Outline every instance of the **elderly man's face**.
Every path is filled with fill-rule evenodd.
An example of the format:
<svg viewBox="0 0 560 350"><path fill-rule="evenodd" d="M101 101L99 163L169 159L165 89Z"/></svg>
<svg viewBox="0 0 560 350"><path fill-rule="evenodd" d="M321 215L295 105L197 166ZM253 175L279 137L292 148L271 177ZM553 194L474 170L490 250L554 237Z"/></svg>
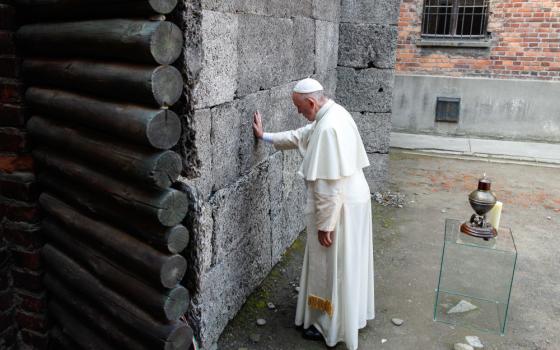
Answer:
<svg viewBox="0 0 560 350"><path fill-rule="evenodd" d="M313 98L307 98L303 95L298 93L292 93L292 100L299 113L303 115L306 119L312 122L315 120L317 103Z"/></svg>

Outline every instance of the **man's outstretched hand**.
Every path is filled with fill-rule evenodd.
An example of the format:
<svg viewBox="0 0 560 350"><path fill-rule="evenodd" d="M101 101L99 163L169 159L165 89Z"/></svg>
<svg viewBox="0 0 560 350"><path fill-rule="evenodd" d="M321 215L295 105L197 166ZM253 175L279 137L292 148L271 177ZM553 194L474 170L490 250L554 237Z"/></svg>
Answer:
<svg viewBox="0 0 560 350"><path fill-rule="evenodd" d="M254 112L253 121L253 131L256 138L261 139L262 139L264 132L261 115L259 111Z"/></svg>
<svg viewBox="0 0 560 350"><path fill-rule="evenodd" d="M334 231L323 231L319 230L318 233L318 239L321 245L328 248L329 247L332 245L333 241L333 235Z"/></svg>

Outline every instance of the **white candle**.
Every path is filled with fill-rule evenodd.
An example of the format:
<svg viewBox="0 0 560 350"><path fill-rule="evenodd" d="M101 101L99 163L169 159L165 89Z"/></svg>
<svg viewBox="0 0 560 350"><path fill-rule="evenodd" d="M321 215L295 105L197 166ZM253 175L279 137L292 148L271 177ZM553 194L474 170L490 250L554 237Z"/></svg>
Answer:
<svg viewBox="0 0 560 350"><path fill-rule="evenodd" d="M497 230L499 229L499 225L501 216L501 214L503 203L499 201L497 201L493 208L487 213L487 221Z"/></svg>

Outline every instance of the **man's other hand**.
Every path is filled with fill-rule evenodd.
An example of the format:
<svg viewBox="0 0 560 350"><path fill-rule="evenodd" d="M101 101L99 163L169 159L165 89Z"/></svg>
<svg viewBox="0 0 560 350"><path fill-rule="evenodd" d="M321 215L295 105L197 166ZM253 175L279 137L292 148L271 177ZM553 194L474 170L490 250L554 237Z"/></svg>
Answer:
<svg viewBox="0 0 560 350"><path fill-rule="evenodd" d="M256 138L261 139L262 139L264 131L262 123L262 120L261 115L259 111L254 112L253 121L253 131Z"/></svg>
<svg viewBox="0 0 560 350"><path fill-rule="evenodd" d="M321 245L328 248L329 247L332 245L333 239L333 235L334 231L323 231L319 230L318 233L318 239Z"/></svg>

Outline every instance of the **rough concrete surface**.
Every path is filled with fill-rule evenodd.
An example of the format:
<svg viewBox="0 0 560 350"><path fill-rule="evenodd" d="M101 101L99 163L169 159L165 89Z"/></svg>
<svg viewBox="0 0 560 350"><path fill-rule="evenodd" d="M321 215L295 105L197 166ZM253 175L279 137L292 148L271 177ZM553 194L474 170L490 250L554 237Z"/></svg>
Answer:
<svg viewBox="0 0 560 350"><path fill-rule="evenodd" d="M338 65L343 66L357 68L394 68L396 58L397 42L397 28L394 26L360 23L362 24L346 23L340 23L339 56L339 60Z"/></svg>
<svg viewBox="0 0 560 350"><path fill-rule="evenodd" d="M390 69L378 69L374 68L358 70L339 66L338 70L337 93L337 97L342 105L347 106L350 111L384 113L391 112L394 70Z"/></svg>
<svg viewBox="0 0 560 350"><path fill-rule="evenodd" d="M333 46L338 46L339 36L339 27L338 23L316 20L315 39L315 72L325 72L336 68L338 63L338 50L333 50Z"/></svg>
<svg viewBox="0 0 560 350"><path fill-rule="evenodd" d="M373 166L366 171L371 188L375 190L382 187L387 176L387 150L390 121L390 100L393 70L373 68L361 71L340 67L338 46L341 0L188 0L184 26L187 30L186 70L188 86L186 99L190 108L185 119L183 151L190 156L191 169L185 172L183 182L193 197L192 211L186 224L191 232L192 242L185 253L191 266L187 283L192 294L192 304L188 316L203 349L209 349L249 295L278 261L285 250L294 240L303 227L302 212L304 197L304 182L295 175L302 159L295 151L281 153L263 142L256 141L251 130L252 115L255 110L261 111L266 132L275 132L295 129L307 123L292 104L291 93L296 81L311 76L323 82L327 96L332 97L351 111L366 112L359 120ZM350 52L354 60L368 62L373 59L379 66L388 67L393 57L380 57L391 52L379 49L374 53L364 49ZM355 42L365 47L365 35L384 35L378 41L397 40L379 31L371 30L364 34L361 26L348 26L347 34L354 29L363 37ZM336 88L342 79L342 90Z"/></svg>
<svg viewBox="0 0 560 350"><path fill-rule="evenodd" d="M557 255L560 226L560 180L557 168L528 165L494 163L483 160L465 160L392 152L390 162L390 188L405 195L404 208L374 205L374 233L376 316L360 333L360 349L414 350L419 349L450 350L455 343L466 343L465 336L478 336L486 349L526 350L530 349L555 350L560 342L560 308L556 301L560 292L560 264ZM517 245L518 258L511 299L507 332L505 336L478 331L467 327L452 326L433 321L433 306L442 246L444 222L445 218L467 219L472 211L466 197L476 187L477 179L484 171L492 179L494 193L504 204L501 226L511 228ZM298 283L306 237L302 234L260 287L250 297L237 317L229 323L218 343L218 349L325 349L324 343L304 340L293 326L296 298L294 287ZM404 320L404 325L395 326L391 321L392 317ZM255 323L258 318L264 318L267 324L260 327ZM266 306L271 301L276 307L271 310ZM336 349L346 349L342 343Z"/></svg>
<svg viewBox="0 0 560 350"><path fill-rule="evenodd" d="M233 314L241 307L249 291L256 287L278 260L280 255L293 241L296 232L300 232L303 226L302 213L296 209L302 207L303 180L296 178L295 170L301 161L298 155L290 155L277 152L230 186L224 188L216 192L202 210L201 228L195 231L192 239L197 242L198 262L200 266L198 280L198 292L193 298L193 313L199 317L202 339L206 341L217 338Z"/></svg>
<svg viewBox="0 0 560 350"><path fill-rule="evenodd" d="M199 81L194 91L194 96L197 102L199 108L204 107L213 106L233 99L237 88L238 53L237 53L238 17L232 14L209 11L204 11L202 18L202 49L204 53L203 66L200 74Z"/></svg>
<svg viewBox="0 0 560 350"><path fill-rule="evenodd" d="M397 24L399 13L399 7L401 0L341 0L341 22L360 23L389 24Z"/></svg>
<svg viewBox="0 0 560 350"><path fill-rule="evenodd" d="M371 192L382 191L386 186L389 174L388 175L389 169L388 170L389 163L389 154L385 153L367 153L368 158L370 163L369 167L363 169L363 170Z"/></svg>
<svg viewBox="0 0 560 350"><path fill-rule="evenodd" d="M312 19L297 17L293 19L248 15L239 15L239 29L242 39L238 41L238 86L237 95L241 96L292 81L313 74L315 57L314 52L315 25Z"/></svg>
<svg viewBox="0 0 560 350"><path fill-rule="evenodd" d="M363 142L367 152L387 153L389 152L391 129L391 113L362 113L354 112L352 115L360 132Z"/></svg>
<svg viewBox="0 0 560 350"><path fill-rule="evenodd" d="M312 16L313 18L325 21L329 21L338 23L340 18L341 5L340 0L313 0L313 11Z"/></svg>

